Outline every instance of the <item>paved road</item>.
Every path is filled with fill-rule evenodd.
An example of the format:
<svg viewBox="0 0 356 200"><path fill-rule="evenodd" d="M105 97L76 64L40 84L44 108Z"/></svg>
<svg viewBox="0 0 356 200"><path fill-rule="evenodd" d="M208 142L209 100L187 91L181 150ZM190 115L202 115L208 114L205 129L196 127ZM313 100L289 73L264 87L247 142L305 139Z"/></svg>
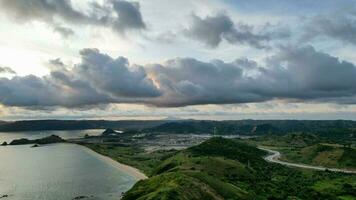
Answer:
<svg viewBox="0 0 356 200"><path fill-rule="evenodd" d="M280 164L288 166L296 167L301 168L317 170L321 170L322 171L327 170L337 172L349 173L353 173L356 174L356 171L349 170L345 169L329 168L319 166L315 166L302 164L292 163L278 160L281 156L280 152L262 147L257 147L260 149L266 151L270 153L271 154L263 158L266 160L266 161Z"/></svg>

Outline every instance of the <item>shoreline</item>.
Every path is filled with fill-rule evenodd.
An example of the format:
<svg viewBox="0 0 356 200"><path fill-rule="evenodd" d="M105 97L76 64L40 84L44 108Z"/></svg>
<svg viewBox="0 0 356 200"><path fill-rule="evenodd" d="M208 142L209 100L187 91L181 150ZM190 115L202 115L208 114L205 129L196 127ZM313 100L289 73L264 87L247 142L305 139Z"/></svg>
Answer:
<svg viewBox="0 0 356 200"><path fill-rule="evenodd" d="M138 169L133 167L129 165L123 164L107 156L101 154L83 145L77 144L83 147L90 153L95 154L102 160L108 163L114 167L132 176L138 180L138 181L141 180L147 179L148 177Z"/></svg>

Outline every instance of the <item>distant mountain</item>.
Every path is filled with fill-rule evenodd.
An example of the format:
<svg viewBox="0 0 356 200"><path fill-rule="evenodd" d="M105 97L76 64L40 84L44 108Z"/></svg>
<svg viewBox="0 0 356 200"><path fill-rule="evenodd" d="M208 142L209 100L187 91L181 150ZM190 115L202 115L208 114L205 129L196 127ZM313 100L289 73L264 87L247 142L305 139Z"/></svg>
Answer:
<svg viewBox="0 0 356 200"><path fill-rule="evenodd" d="M74 130L97 129L104 129L109 128L117 130L124 129L140 129L151 128L159 125L165 123L165 121L155 120L146 121L142 120L127 120L117 121L95 120L31 120L27 121L23 121L7 122L0 123L0 131L4 132L25 131L32 131L55 130Z"/></svg>
<svg viewBox="0 0 356 200"><path fill-rule="evenodd" d="M247 123L240 121L193 121L180 121L168 122L160 125L156 127L150 128L149 131L165 133L169 133L180 134L178 133L186 134L190 133L201 134L213 134L222 135L227 134L234 135L239 134L243 135L250 134L255 134L275 132L279 132L279 128L267 123L261 121L261 124Z"/></svg>
<svg viewBox="0 0 356 200"><path fill-rule="evenodd" d="M147 129L147 131L154 132L166 133L183 134L195 133L200 134L211 134L213 131L215 122L211 121L173 121L175 122L170 122L164 123L155 127Z"/></svg>
<svg viewBox="0 0 356 200"><path fill-rule="evenodd" d="M207 121L192 120L188 121L171 121L145 130L148 131L161 133L188 134L186 133L202 134L233 135L237 134L244 135L253 135L276 134L283 134L291 132L303 132L318 133L324 135L335 135L336 132L338 136L343 135L349 135L356 131L356 121L332 120L267 120L250 120L228 121Z"/></svg>
<svg viewBox="0 0 356 200"><path fill-rule="evenodd" d="M313 133L331 137L356 137L356 121L336 120L250 120L223 121L201 120L125 120L117 121L95 120L34 120L30 121L0 122L0 132L23 131L61 130L73 130L96 129L106 129L108 128L116 130L142 130L146 132L176 134L205 134L228 135L255 135L278 134L283 134L293 132L300 132Z"/></svg>
<svg viewBox="0 0 356 200"><path fill-rule="evenodd" d="M171 116L169 116L161 120L166 121L177 121L184 120L184 119L177 117Z"/></svg>

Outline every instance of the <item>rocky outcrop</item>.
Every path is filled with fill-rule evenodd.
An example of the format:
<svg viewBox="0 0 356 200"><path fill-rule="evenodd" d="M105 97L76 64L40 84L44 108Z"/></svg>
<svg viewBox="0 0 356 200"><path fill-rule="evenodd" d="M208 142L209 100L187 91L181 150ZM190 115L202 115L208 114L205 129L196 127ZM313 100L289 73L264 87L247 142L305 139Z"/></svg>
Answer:
<svg viewBox="0 0 356 200"><path fill-rule="evenodd" d="M51 136L39 139L31 140L25 138L14 140L9 144L12 145L16 145L33 144L47 144L58 143L65 142L65 140L60 137L56 135L51 135Z"/></svg>
<svg viewBox="0 0 356 200"><path fill-rule="evenodd" d="M108 128L102 133L102 136L108 136L117 135L117 132L115 130Z"/></svg>

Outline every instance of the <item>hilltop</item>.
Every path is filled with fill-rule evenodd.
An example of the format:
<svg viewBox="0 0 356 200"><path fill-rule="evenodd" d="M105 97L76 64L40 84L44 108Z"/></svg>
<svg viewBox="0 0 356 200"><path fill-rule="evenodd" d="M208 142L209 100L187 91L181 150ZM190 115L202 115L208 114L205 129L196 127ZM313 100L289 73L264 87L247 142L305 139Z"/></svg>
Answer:
<svg viewBox="0 0 356 200"><path fill-rule="evenodd" d="M172 200L225 199L311 199L335 199L339 196L353 195L356 189L356 176L324 172L305 172L293 169L276 164L268 163L261 158L267 153L254 147L235 140L219 138L213 138L201 144L178 152L162 161L153 169L149 179L140 181L130 190L124 196L123 200L168 199ZM328 185L331 181L335 181L333 186L341 187L337 192L329 192L316 186L321 184ZM345 183L351 183L351 190L346 192L341 186Z"/></svg>

